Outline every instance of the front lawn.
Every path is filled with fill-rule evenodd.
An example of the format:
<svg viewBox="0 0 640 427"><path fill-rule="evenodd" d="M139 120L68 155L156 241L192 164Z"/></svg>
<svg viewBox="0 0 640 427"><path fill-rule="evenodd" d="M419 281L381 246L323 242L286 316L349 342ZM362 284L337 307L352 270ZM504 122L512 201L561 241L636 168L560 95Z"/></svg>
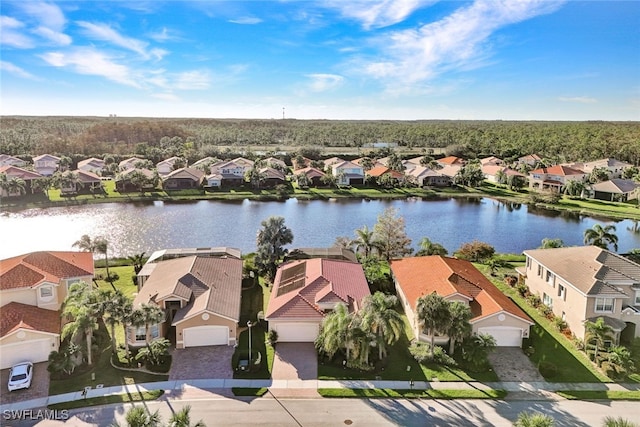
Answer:
<svg viewBox="0 0 640 427"><path fill-rule="evenodd" d="M56 404L48 405L48 409L57 410L72 409L111 404L117 404L133 402L143 402L155 400L159 398L164 394L164 390L153 390L151 391L127 393L115 395L102 396L67 402L64 402Z"/></svg>
<svg viewBox="0 0 640 427"><path fill-rule="evenodd" d="M260 323L251 328L252 354L256 355L259 351L261 355L261 360L260 369L254 372L245 372L235 371L239 360L248 359L249 332L248 328L241 332L239 338L237 347L232 358L232 367L234 370L234 378L241 379L267 379L271 378L271 374L275 351L271 345L266 344L267 332L265 323Z"/></svg>
<svg viewBox="0 0 640 427"><path fill-rule="evenodd" d="M401 390L387 389L334 389L336 388L328 389L319 388L318 392L322 397L333 398L421 398L444 399L501 399L507 396L507 392L503 390L479 390L475 389L471 390L437 390L433 389L421 390L399 389Z"/></svg>

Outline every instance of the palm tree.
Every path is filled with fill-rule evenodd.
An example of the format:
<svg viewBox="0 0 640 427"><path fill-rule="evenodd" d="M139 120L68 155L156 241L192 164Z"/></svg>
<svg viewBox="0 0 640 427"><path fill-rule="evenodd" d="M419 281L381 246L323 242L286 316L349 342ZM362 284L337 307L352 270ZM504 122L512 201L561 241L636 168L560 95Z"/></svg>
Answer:
<svg viewBox="0 0 640 427"><path fill-rule="evenodd" d="M474 369L479 369L486 365L488 354L495 348L496 344L495 338L488 334L474 334L463 342L463 346L462 359Z"/></svg>
<svg viewBox="0 0 640 427"><path fill-rule="evenodd" d="M450 303L449 309L450 313L450 321L448 327L447 334L450 338L449 349L449 355L453 355L456 341L461 341L471 335L471 325L469 322L473 316L468 305L458 301Z"/></svg>
<svg viewBox="0 0 640 427"><path fill-rule="evenodd" d="M191 405L187 405L177 412L172 415L169 421L168 427L206 427L205 423L201 420L194 424L191 424L190 413Z"/></svg>
<svg viewBox="0 0 640 427"><path fill-rule="evenodd" d="M451 314L449 308L449 302L439 295L434 293L419 298L417 304L417 314L419 323L427 330L430 336L430 352L432 357L435 344L435 335L448 330L451 319Z"/></svg>
<svg viewBox="0 0 640 427"><path fill-rule="evenodd" d="M98 329L98 323L94 312L86 305L66 304L62 312L63 316L70 316L73 320L65 325L61 332L61 337L63 340L70 336L73 341L80 333L84 334L86 340L87 354L87 362L90 366L92 363L92 340L93 332Z"/></svg>
<svg viewBox="0 0 640 427"><path fill-rule="evenodd" d="M584 231L584 243L588 245L593 245L604 249L608 249L609 245L613 245L616 252L618 249L618 238L615 232L617 228L613 225L608 225L603 228L601 224L596 224L590 229Z"/></svg>
<svg viewBox="0 0 640 427"><path fill-rule="evenodd" d="M374 293L376 294L366 296L362 302L362 308L359 314L361 316L363 328L376 335L377 341L377 346L379 350L379 359L382 359L386 354L386 345L392 345L399 340L403 331L404 325L402 318L395 308L398 302L397 297L379 292Z"/></svg>
<svg viewBox="0 0 640 427"><path fill-rule="evenodd" d="M604 348L606 340L611 340L613 331L612 327L606 324L603 317L598 317L595 322L589 321L585 321L585 344L594 346L594 356L593 360L597 362L598 358L598 353L600 349Z"/></svg>
<svg viewBox="0 0 640 427"><path fill-rule="evenodd" d="M424 237L420 242L420 250L416 254L416 256L423 256L438 255L445 256L448 254L448 250L438 243L432 242L428 237Z"/></svg>
<svg viewBox="0 0 640 427"><path fill-rule="evenodd" d="M117 344L115 334L115 327L119 324L123 325L125 332L125 347L127 355L127 361L129 358L129 353L128 346L126 342L126 321L128 316L132 310L132 302L119 290L115 292L107 291L102 293L103 312L107 315L104 319L106 325L110 328L110 332L112 341L112 351L117 354Z"/></svg>
<svg viewBox="0 0 640 427"><path fill-rule="evenodd" d="M353 242L355 245L355 249L357 253L361 248L365 258L368 258L374 249L378 247L378 244L374 237L374 230L369 230L366 225L359 229L355 229L356 238Z"/></svg>
<svg viewBox="0 0 640 427"><path fill-rule="evenodd" d="M128 257L128 260L132 262L134 269L135 274L138 274L142 269L144 265L145 261L146 254L147 253L143 252L141 253L132 255Z"/></svg>
<svg viewBox="0 0 640 427"><path fill-rule="evenodd" d="M564 242L560 239L558 238L554 239L548 238L543 238L541 242L540 250L541 249L559 248L564 247Z"/></svg>
<svg viewBox="0 0 640 427"><path fill-rule="evenodd" d="M8 176L4 173L0 173L0 201L5 192L6 192L8 196L9 190L9 181Z"/></svg>
<svg viewBox="0 0 640 427"><path fill-rule="evenodd" d="M261 222L262 227L258 232L256 241L257 245L257 252L255 258L255 265L267 274L268 278L273 279L276 269L276 263L286 255L287 251L283 246L292 243L293 239L293 233L284 223L284 217L278 216L272 216Z"/></svg>
<svg viewBox="0 0 640 427"><path fill-rule="evenodd" d="M563 189L564 193L570 196L575 196L573 197L581 196L586 188L584 183L582 181L574 180L570 180L566 182L566 183Z"/></svg>
<svg viewBox="0 0 640 427"><path fill-rule="evenodd" d="M143 406L135 406L127 411L125 417L126 425L129 427L157 427L161 426L161 417L158 410L153 413L149 413L147 409ZM116 421L111 425L116 426L120 426Z"/></svg>
<svg viewBox="0 0 640 427"><path fill-rule="evenodd" d="M348 309L344 303L338 303L332 312L323 319L318 337L316 338L315 345L318 350L325 353L329 358L333 358L336 353L341 350L345 351L347 360L350 358L350 345L348 339L348 330L354 321L355 315L349 312Z"/></svg>
<svg viewBox="0 0 640 427"><path fill-rule="evenodd" d="M113 283L112 276L110 275L108 253L108 247L109 243L107 239L103 237L97 237L93 239L93 243L94 251L104 255L105 259L106 274L108 283L112 286L113 290L116 291L115 285Z"/></svg>
<svg viewBox="0 0 640 427"><path fill-rule="evenodd" d="M144 319L145 333L145 338L146 346L149 347L150 341L149 342L150 333L150 329L151 325L157 324L163 322L166 317L164 310L158 306L154 304L142 304L138 310L140 310L142 314L142 319Z"/></svg>
<svg viewBox="0 0 640 427"><path fill-rule="evenodd" d="M26 189L26 183L23 179L16 177L10 178L7 184L7 189L9 194L15 194L22 195L25 193Z"/></svg>

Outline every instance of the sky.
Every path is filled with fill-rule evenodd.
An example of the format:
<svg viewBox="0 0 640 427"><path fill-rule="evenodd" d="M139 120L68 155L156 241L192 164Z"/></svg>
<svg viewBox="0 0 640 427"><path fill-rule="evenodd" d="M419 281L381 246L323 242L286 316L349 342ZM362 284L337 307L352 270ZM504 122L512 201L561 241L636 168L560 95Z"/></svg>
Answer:
<svg viewBox="0 0 640 427"><path fill-rule="evenodd" d="M103 116L292 119L381 120L463 119L472 120L640 120L640 1L471 0L466 1L408 0L236 1L62 1L2 0L0 7L0 115Z"/></svg>

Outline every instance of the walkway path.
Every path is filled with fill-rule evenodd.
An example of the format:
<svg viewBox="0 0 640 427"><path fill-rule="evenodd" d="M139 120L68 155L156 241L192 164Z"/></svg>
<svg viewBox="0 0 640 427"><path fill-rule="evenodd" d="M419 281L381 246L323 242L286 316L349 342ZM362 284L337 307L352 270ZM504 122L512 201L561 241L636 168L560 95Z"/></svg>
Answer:
<svg viewBox="0 0 640 427"><path fill-rule="evenodd" d="M190 398L200 390L228 390L235 387L246 388L260 388L267 387L275 392L286 390L310 391L320 389L411 389L408 381L327 380L258 380L236 379L198 379L144 383L132 385L94 388L87 392L86 398L158 390L170 391L175 398ZM412 389L419 390L431 389L438 390L506 390L515 399L524 394L530 400L533 396L544 400L549 399L560 399L553 393L557 391L587 390L640 391L640 384L634 383L627 384L611 383L560 383L538 382L527 383L509 382L433 382L415 381ZM48 405L85 399L81 391L0 405L0 413L6 410L18 410L42 408ZM306 397L304 391L300 397Z"/></svg>

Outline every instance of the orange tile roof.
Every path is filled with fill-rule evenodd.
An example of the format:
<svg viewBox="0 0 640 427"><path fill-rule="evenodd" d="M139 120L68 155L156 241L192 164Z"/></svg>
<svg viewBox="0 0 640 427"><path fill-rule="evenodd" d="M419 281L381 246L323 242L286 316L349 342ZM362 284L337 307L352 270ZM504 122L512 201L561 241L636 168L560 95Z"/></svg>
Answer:
<svg viewBox="0 0 640 427"><path fill-rule="evenodd" d="M434 292L446 298L455 294L463 295L471 300L470 305L474 317L472 321L503 311L507 312L526 321L531 322L530 318L512 301L498 289L477 269L470 262L449 257L435 256L404 258L391 261L391 268L393 275L413 310L415 311L418 298Z"/></svg>
<svg viewBox="0 0 640 427"><path fill-rule="evenodd" d="M451 165L456 164L462 164L464 160L460 158L455 156L449 156L439 159L435 160L441 164L447 164Z"/></svg>
<svg viewBox="0 0 640 427"><path fill-rule="evenodd" d="M374 177L378 177L383 175L387 173L389 173L395 178L402 178L403 174L397 171L391 169L385 166L376 166L374 167L365 173L368 175Z"/></svg>
<svg viewBox="0 0 640 427"><path fill-rule="evenodd" d="M0 260L0 289L2 290L36 286L43 281L58 283L65 278L88 276L93 276L94 271L93 258L91 252L74 252L49 251L45 252L35 252L11 258Z"/></svg>
<svg viewBox="0 0 640 427"><path fill-rule="evenodd" d="M12 302L0 307L0 337L3 337L19 329L25 329L56 334L60 334L61 326L60 311L48 310L29 305L16 302Z"/></svg>
<svg viewBox="0 0 640 427"><path fill-rule="evenodd" d="M532 171L529 173L536 174L546 174L563 176L572 175L586 175L583 171L572 168L567 166L561 165L556 165L548 168L540 168Z"/></svg>
<svg viewBox="0 0 640 427"><path fill-rule="evenodd" d="M266 315L267 319L288 318L298 318L321 319L324 315L323 311L319 308L318 303L332 303L340 301L344 302L350 309L355 310L365 296L371 294L361 265L357 263L341 260L314 258L310 259L291 261L280 266L276 274ZM287 292L281 292L280 287L285 281L282 276L298 268L301 272L299 286Z"/></svg>

